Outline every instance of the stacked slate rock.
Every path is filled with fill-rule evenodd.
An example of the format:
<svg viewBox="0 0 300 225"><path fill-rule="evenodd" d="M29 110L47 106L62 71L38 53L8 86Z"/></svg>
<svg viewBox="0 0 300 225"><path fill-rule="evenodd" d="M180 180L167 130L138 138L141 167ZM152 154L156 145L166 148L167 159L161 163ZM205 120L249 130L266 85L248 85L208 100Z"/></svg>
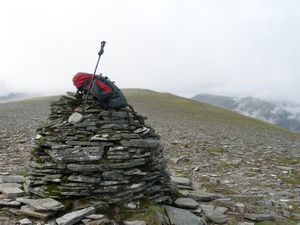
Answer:
<svg viewBox="0 0 300 225"><path fill-rule="evenodd" d="M80 199L80 198L103 201L109 204L119 204L130 201L139 200L144 198L158 202L165 202L170 200L170 179L166 169L166 165L159 137L151 127L145 128L140 116L127 109L118 110L106 110L96 105L93 100L89 100L83 114L82 111L83 101L69 96L62 96L58 101L51 103L51 112L47 123L37 130L36 145L32 152L32 157L24 186L27 193L43 197L50 197L61 200L68 199Z"/></svg>

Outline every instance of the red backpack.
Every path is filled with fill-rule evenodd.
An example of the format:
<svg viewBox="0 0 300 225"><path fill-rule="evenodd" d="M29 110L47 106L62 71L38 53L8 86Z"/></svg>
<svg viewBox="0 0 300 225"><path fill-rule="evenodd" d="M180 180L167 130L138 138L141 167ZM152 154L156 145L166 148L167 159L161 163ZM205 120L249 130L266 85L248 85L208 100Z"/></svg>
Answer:
<svg viewBox="0 0 300 225"><path fill-rule="evenodd" d="M125 97L119 88L111 81L106 77L104 77L101 75L95 75L94 78L92 85L91 82L93 78L93 74L79 72L74 76L72 80L74 85L79 91L84 93L88 91L90 88L90 94L98 100L101 105L105 105L111 108L119 109L127 106L128 105L127 101Z"/></svg>

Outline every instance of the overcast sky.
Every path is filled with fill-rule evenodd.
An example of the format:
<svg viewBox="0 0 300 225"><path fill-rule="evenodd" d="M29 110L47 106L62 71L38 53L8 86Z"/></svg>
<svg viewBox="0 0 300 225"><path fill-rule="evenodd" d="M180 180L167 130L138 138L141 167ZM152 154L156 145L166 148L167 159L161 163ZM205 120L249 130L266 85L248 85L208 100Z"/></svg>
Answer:
<svg viewBox="0 0 300 225"><path fill-rule="evenodd" d="M22 92L26 91L49 94L62 93L69 90L75 90L71 81L74 74L80 71L93 73L101 40L108 41L98 69L116 82L120 88L146 88L158 91L168 92L187 97L200 93L222 94L232 96L243 96L247 95L275 99L285 99L300 102L300 1L296 0L194 0L102 0L12 0L6 1L2 0L0 7L0 96L12 92Z"/></svg>

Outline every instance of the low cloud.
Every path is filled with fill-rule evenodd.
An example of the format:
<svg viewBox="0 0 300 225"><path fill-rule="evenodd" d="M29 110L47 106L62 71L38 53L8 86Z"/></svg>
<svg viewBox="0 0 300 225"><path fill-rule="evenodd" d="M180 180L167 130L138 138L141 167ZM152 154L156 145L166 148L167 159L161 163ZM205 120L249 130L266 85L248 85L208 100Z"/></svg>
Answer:
<svg viewBox="0 0 300 225"><path fill-rule="evenodd" d="M53 0L40 2L32 0L18 2L19 7L15 7L16 1L5 1L0 7L0 27L4 31L0 38L0 78L7 84L0 90L2 94L10 91L52 93L63 92L74 89L71 82L72 76L78 71L93 72L101 40L107 40L105 52L101 59L99 70L116 82L120 88L145 88L172 93L189 97L199 93L207 93L234 96L251 96L275 100L287 99L300 103L299 75L300 67L300 35L298 31L300 16L299 11L300 1L259 0L243 1L230 0L226 1L174 1L170 0L158 1L145 1L133 0L129 2L120 0L87 2L78 0L64 1Z"/></svg>

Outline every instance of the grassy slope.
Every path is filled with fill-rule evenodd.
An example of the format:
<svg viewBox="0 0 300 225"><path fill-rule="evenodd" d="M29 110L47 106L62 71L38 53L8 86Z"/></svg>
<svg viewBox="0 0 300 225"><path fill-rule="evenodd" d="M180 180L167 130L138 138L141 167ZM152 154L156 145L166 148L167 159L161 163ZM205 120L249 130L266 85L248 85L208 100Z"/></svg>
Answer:
<svg viewBox="0 0 300 225"><path fill-rule="evenodd" d="M296 136L300 136L300 135L292 133L284 129L263 121L249 117L227 110L204 103L167 93L160 93L148 90L142 89L126 89L123 90L125 94L128 98L130 104L142 106L148 108L152 108L152 111L156 109L162 111L166 113L177 113L182 116L186 115L195 120L199 120L207 122L216 123L229 124L227 125L240 126L258 129Z"/></svg>
<svg viewBox="0 0 300 225"><path fill-rule="evenodd" d="M300 134L290 132L282 128L280 128L274 125L257 119L249 117L227 110L205 103L181 97L168 93L162 93L144 89L124 89L122 90L128 99L129 103L147 113L149 117L155 112L164 116L176 118L184 117L185 119L204 122L214 124L216 123L235 127L242 127L248 129L258 129L258 130L296 137L300 137ZM46 97L40 97L18 100L15 102L25 103L30 105L41 102L49 102L58 99L58 96L50 96Z"/></svg>

